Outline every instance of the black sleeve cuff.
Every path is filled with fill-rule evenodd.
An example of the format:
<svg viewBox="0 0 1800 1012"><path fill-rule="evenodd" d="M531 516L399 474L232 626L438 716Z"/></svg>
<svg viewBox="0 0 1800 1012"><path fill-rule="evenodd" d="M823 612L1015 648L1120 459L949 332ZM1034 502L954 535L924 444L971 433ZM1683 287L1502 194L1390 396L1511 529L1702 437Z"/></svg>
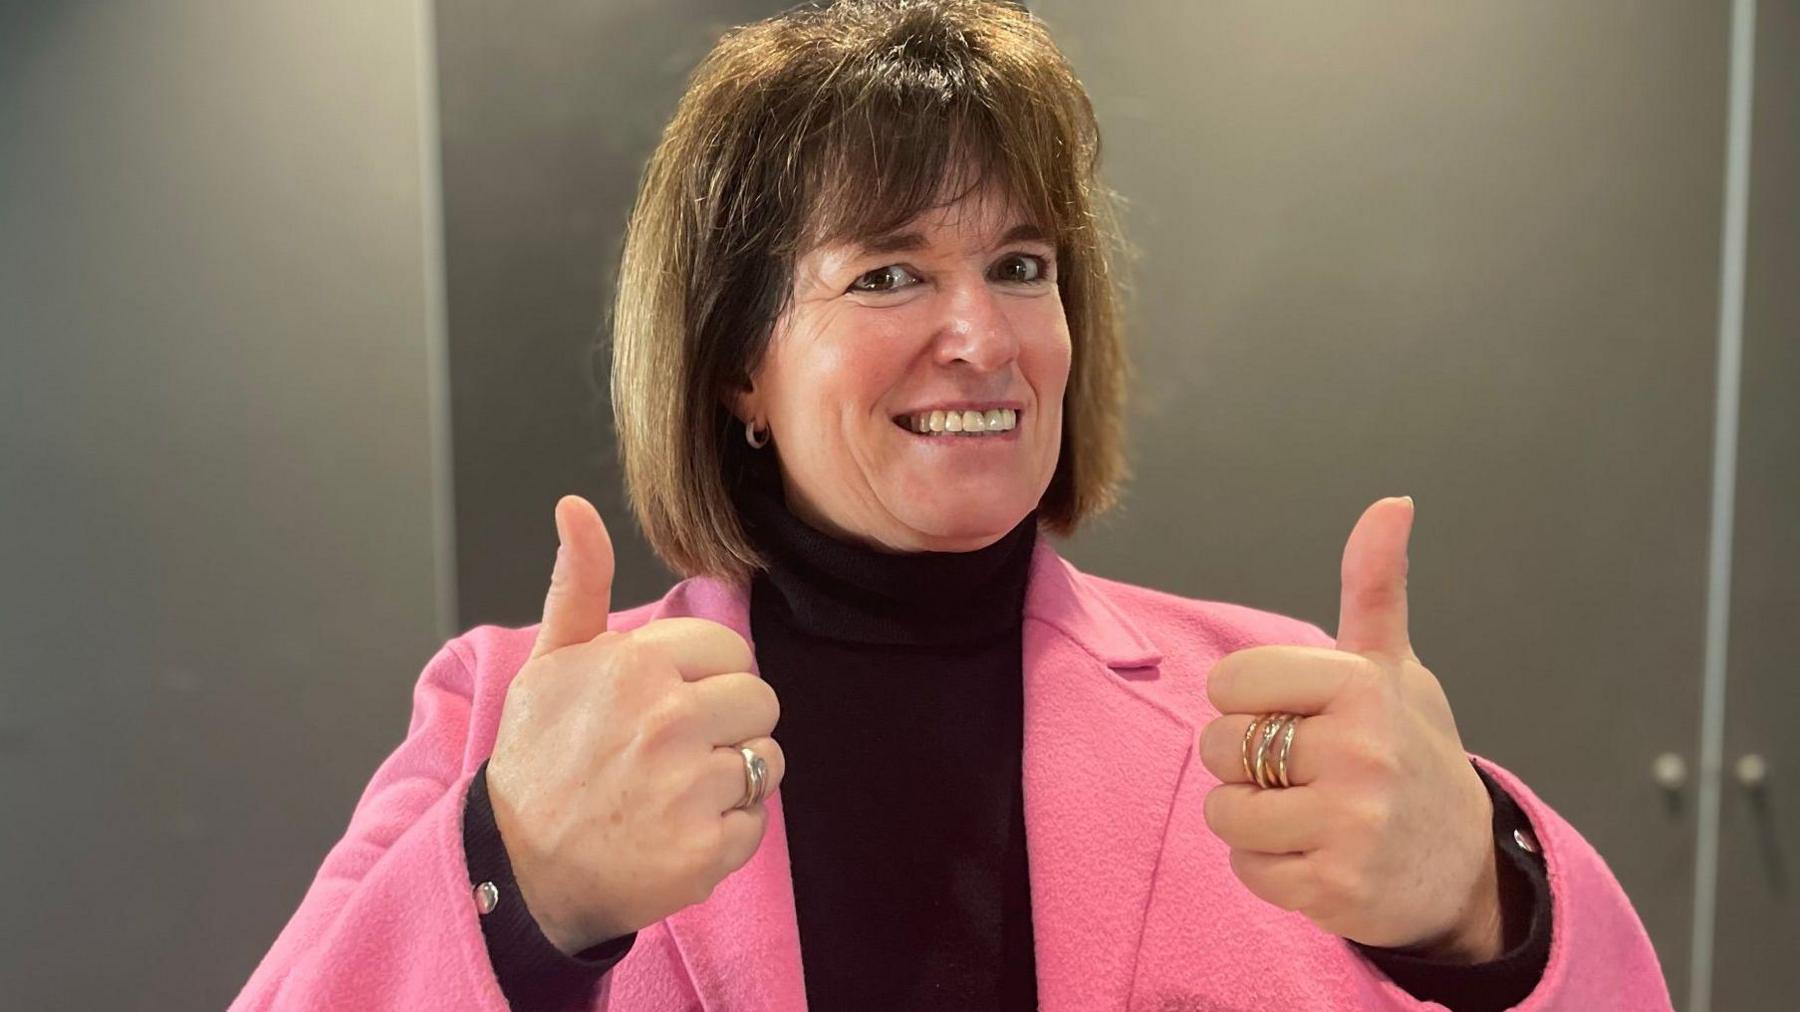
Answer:
<svg viewBox="0 0 1800 1012"><path fill-rule="evenodd" d="M485 761L470 783L463 823L463 840L472 890L483 883L492 883L499 899L491 911L479 917L489 957L502 993L515 1012L539 1012L590 1007L601 979L630 949L636 938L636 932L597 945L572 956L564 954L546 938L526 905L514 879L511 864L493 814L486 783Z"/></svg>
<svg viewBox="0 0 1800 1012"><path fill-rule="evenodd" d="M1476 763L1476 769L1491 797L1494 812L1493 831L1498 855L1506 950L1497 960L1478 964L1463 964L1424 958L1404 952L1349 943L1416 999L1437 1002L1456 1012L1499 1012L1523 1002L1538 985L1548 961L1552 926L1552 900L1540 848L1522 808Z"/></svg>

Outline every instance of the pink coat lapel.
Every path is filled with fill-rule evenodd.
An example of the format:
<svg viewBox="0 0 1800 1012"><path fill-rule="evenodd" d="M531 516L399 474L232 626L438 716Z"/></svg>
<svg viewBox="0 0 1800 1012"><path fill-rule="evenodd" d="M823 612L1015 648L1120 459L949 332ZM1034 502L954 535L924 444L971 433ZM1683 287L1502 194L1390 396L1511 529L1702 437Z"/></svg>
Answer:
<svg viewBox="0 0 1800 1012"><path fill-rule="evenodd" d="M1048 1008L1123 1008L1130 992L1144 920L1174 790L1194 750L1196 728L1134 686L1133 679L1154 679L1161 654L1121 613L1081 581L1079 574L1040 537L1032 562L1023 633L1025 814L1041 1002ZM767 836L751 862L721 883L708 901L668 917L666 924L706 1009L805 1009L804 982L780 792L770 799ZM718 621L751 639L744 589L699 578L682 583L656 606L649 618L689 615Z"/></svg>
<svg viewBox="0 0 1800 1012"><path fill-rule="evenodd" d="M665 922L706 1010L742 1009L804 1010L806 1003L788 848L779 790L767 800L768 818L764 839L749 863L719 883L708 901L672 914ZM681 583L652 613L651 619L685 615L705 618L721 623L751 640L745 590L705 578Z"/></svg>
<svg viewBox="0 0 1800 1012"><path fill-rule="evenodd" d="M1028 592L1024 638L1024 794L1040 1003L1047 1009L1126 1008L1132 988L1146 913L1177 785L1195 750L1197 731L1193 725L1140 690L1138 683L1157 677L1161 654L1124 615L1103 598L1069 565L1040 541Z"/></svg>

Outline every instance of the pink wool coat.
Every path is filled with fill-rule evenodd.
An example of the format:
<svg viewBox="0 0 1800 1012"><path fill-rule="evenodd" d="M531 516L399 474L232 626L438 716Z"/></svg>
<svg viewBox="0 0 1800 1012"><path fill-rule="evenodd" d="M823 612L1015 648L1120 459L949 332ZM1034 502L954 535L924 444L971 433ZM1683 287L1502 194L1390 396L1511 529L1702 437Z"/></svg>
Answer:
<svg viewBox="0 0 1800 1012"><path fill-rule="evenodd" d="M1049 1010L1409 1010L1442 1008L1410 997L1340 939L1250 894L1230 871L1227 847L1210 832L1202 816L1203 797L1217 782L1197 758L1197 733L1214 715L1203 685L1211 664L1232 651L1259 644L1333 645L1315 625L1235 605L1189 600L1080 573L1040 539L1033 559L1023 624L1025 822L1041 1008ZM461 845L462 812L468 780L492 750L507 686L528 655L536 630L480 627L448 643L422 672L407 737L375 775L300 906L232 1008L506 1009L486 954ZM736 1011L805 1009L803 972L780 794L770 799L768 831L753 860L720 884L708 900L645 928L595 996L594 1009ZM1542 983L1520 1008L1533 1010L1668 1009L1671 1005L1655 953L1625 894L1592 846L1515 777L1487 760L1472 756L1522 805L1542 846L1554 903L1554 938ZM663 617L698 615L750 636L745 588L702 578L682 582L658 602L613 615L611 629L626 630ZM880 869L844 869L843 874L881 874Z"/></svg>

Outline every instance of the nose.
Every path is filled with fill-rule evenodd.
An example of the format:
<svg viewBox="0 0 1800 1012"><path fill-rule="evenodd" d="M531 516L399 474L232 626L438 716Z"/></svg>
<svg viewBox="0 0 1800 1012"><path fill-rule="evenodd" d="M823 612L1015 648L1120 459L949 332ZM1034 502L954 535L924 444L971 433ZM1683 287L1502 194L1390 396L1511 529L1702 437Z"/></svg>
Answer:
<svg viewBox="0 0 1800 1012"><path fill-rule="evenodd" d="M1019 343L999 295L985 281L956 286L948 299L936 349L937 362L946 365L963 362L983 372L1003 369L1018 357Z"/></svg>

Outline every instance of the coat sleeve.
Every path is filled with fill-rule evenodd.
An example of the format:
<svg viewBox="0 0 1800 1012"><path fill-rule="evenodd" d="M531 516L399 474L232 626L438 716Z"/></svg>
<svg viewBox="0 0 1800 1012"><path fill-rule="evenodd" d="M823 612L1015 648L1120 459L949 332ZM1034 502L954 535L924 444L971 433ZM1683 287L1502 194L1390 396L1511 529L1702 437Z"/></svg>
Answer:
<svg viewBox="0 0 1800 1012"><path fill-rule="evenodd" d="M448 1008L504 1011L508 1008L491 967L472 894L462 842L462 815L470 781L478 765L468 762L468 739L475 678L457 640L450 642L428 663L416 686L408 735L377 771L357 804L345 834L331 849L298 908L230 1008L234 1010L305 1008L409 1009ZM604 1006L605 983L598 997Z"/></svg>

